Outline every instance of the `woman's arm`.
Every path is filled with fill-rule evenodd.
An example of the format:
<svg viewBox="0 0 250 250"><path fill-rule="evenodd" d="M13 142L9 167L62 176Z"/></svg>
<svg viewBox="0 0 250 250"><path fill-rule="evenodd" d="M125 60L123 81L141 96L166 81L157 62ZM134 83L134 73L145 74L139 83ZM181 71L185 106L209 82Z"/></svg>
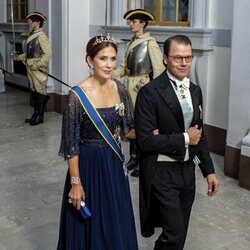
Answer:
<svg viewBox="0 0 250 250"><path fill-rule="evenodd" d="M71 200L73 205L79 210L80 208L80 204L81 200L85 201L85 195L84 191L80 178L78 163L79 165L79 159L78 155L77 155L68 159L69 174L70 176L71 188L68 196Z"/></svg>

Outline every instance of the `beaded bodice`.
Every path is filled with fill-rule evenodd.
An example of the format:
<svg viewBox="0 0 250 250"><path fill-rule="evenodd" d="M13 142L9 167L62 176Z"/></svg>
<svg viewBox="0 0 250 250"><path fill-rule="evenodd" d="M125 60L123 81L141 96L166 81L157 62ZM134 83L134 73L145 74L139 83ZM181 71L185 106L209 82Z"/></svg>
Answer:
<svg viewBox="0 0 250 250"><path fill-rule="evenodd" d="M107 146L107 144L98 131L84 110L78 98L74 93L75 92L70 91L67 99L63 116L62 129L62 135L60 148L59 153L60 155L64 156L65 159L74 155L78 155L80 145L103 147L101 146ZM122 103L113 107L105 108L98 108L97 110L100 115L113 135L115 135L116 139L119 137L124 138L124 133L127 133L133 126L131 115L129 107L129 103L127 93L123 84L117 83L119 93L120 97ZM121 111L121 105L123 109L123 112L119 112Z"/></svg>
<svg viewBox="0 0 250 250"><path fill-rule="evenodd" d="M86 113L83 110L81 120L80 131L81 143L82 143L88 146L104 146L108 145L106 143L91 121ZM98 112L102 118L113 135L116 133L117 129L122 126L122 120L123 118L119 115L119 111L114 107L109 107L111 108L103 108L97 109Z"/></svg>

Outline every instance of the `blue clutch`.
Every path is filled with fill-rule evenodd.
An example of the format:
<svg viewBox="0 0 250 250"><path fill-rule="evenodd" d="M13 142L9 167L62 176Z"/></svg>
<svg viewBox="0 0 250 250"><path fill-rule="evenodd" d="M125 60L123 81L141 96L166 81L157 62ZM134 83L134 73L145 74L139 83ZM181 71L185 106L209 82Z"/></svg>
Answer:
<svg viewBox="0 0 250 250"><path fill-rule="evenodd" d="M86 202L81 201L81 205L80 212L82 216L84 219L89 219L87 218L91 217L91 213L89 209L85 203Z"/></svg>
<svg viewBox="0 0 250 250"><path fill-rule="evenodd" d="M87 218L91 217L91 213L89 209L84 201L81 201L81 205L80 212L82 216L84 219L89 219ZM69 199L68 202L71 203L72 203L71 199Z"/></svg>

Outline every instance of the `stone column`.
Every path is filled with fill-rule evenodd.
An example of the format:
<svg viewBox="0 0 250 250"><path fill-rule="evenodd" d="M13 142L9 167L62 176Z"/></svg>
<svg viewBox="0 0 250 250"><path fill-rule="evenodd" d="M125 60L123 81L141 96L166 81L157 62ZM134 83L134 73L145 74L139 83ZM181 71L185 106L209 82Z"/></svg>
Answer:
<svg viewBox="0 0 250 250"><path fill-rule="evenodd" d="M0 94L5 92L5 86L4 75L0 70Z"/></svg>
<svg viewBox="0 0 250 250"><path fill-rule="evenodd" d="M190 2L190 8L189 8L191 11L190 15L191 27L196 28L206 28L208 20L207 19L208 12L209 0L193 0L191 1Z"/></svg>
<svg viewBox="0 0 250 250"><path fill-rule="evenodd" d="M1 69L0 71L0 93L4 93L5 91L5 86L4 71L3 73ZM0 51L0 67L4 68L3 67L3 59ZM1 33L0 36L1 38Z"/></svg>
<svg viewBox="0 0 250 250"><path fill-rule="evenodd" d="M111 25L125 25L126 23L126 22L123 18L124 13L127 11L127 1L114 0L110 0L110 5L112 9L111 10Z"/></svg>

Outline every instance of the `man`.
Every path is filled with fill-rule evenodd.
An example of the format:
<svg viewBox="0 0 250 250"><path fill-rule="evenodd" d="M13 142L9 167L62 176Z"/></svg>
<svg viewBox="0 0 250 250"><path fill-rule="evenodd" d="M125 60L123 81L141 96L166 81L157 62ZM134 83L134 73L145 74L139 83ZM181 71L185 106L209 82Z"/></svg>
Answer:
<svg viewBox="0 0 250 250"><path fill-rule="evenodd" d="M193 57L191 43L190 39L186 36L180 35L176 35L166 40L164 44L164 60L167 70L155 79L141 89L138 95L135 110L135 124L137 140L140 151L140 210L141 230L143 237L150 237L154 232L154 227L158 226L162 226L162 232L155 244L154 250L179 250L183 249L187 232L191 210L195 195L195 164L199 164L201 170L208 183L208 196L212 196L216 194L219 188L219 184L214 171L214 167L209 152L206 138L203 131L202 110L202 95L200 87L191 82L187 77L191 67Z"/></svg>
<svg viewBox="0 0 250 250"><path fill-rule="evenodd" d="M114 71L113 76L114 79L119 79L126 76L125 82L129 95L131 103L132 111L133 113L137 94L140 88L154 78L163 72L165 68L163 64L163 56L161 51L155 39L151 36L149 32L144 32L144 30L147 26L149 20L154 20L154 16L148 12L142 9L137 9L131 10L125 13L124 17L127 21L132 33L134 35L131 41L126 44L125 53L123 58L119 67ZM136 145L135 140L130 140L130 159L127 164L127 169L134 171L130 174L133 176L138 177L139 173L138 162L138 158L136 154Z"/></svg>
<svg viewBox="0 0 250 250"><path fill-rule="evenodd" d="M34 12L27 15L26 17L31 33L29 37L26 42L26 53L18 55L14 52L11 56L13 60L22 61L26 66L29 85L34 104L34 112L30 119L25 119L25 122L33 126L38 124L43 123L44 113L45 107L49 97L46 92L46 88L48 68L49 61L52 55L52 53L48 38L42 29L43 23L47 18L43 14L39 12Z"/></svg>

